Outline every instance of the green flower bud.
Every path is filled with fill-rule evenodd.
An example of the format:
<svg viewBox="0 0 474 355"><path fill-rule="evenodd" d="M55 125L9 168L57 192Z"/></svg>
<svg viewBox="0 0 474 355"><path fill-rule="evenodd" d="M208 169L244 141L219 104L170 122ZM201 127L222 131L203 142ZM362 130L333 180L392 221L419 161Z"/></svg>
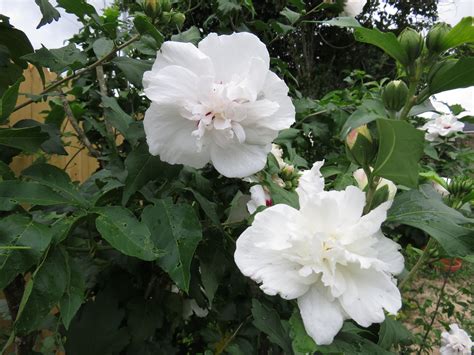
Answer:
<svg viewBox="0 0 474 355"><path fill-rule="evenodd" d="M371 135L366 125L363 125L351 131L348 135L346 139L346 153L349 159L353 162L359 165L364 166L368 166L373 159L375 154L375 149Z"/></svg>
<svg viewBox="0 0 474 355"><path fill-rule="evenodd" d="M439 23L432 27L428 34L426 38L426 45L429 50L434 53L438 53L442 52L442 47L443 49L442 43L447 34L451 31L451 26L445 23Z"/></svg>
<svg viewBox="0 0 474 355"><path fill-rule="evenodd" d="M146 15L153 19L157 18L161 13L161 5L159 0L143 0L143 5L144 11Z"/></svg>
<svg viewBox="0 0 474 355"><path fill-rule="evenodd" d="M180 28L182 27L185 21L185 15L182 13L174 13L172 16L172 17L171 21L175 24Z"/></svg>
<svg viewBox="0 0 474 355"><path fill-rule="evenodd" d="M399 80L395 80L388 83L383 90L382 95L382 99L385 106L387 110L393 111L397 112L403 108L407 100L408 96L408 87L403 81Z"/></svg>
<svg viewBox="0 0 474 355"><path fill-rule="evenodd" d="M405 50L407 55L408 63L409 64L413 63L417 58L421 55L423 47L423 37L419 33L414 30L410 28L406 28L398 37L398 41Z"/></svg>
<svg viewBox="0 0 474 355"><path fill-rule="evenodd" d="M160 23L164 25L166 25L171 22L172 16L173 14L169 12L165 11L163 11L160 18Z"/></svg>
<svg viewBox="0 0 474 355"><path fill-rule="evenodd" d="M161 4L161 7L163 11L169 12L171 9L171 4L170 0L160 0Z"/></svg>

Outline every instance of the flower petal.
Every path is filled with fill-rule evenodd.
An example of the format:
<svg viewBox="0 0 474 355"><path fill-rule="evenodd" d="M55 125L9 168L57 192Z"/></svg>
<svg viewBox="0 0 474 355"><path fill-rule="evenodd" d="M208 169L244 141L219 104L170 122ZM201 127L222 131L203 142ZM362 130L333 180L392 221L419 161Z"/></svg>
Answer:
<svg viewBox="0 0 474 355"><path fill-rule="evenodd" d="M262 284L261 288L267 295L274 295L278 294L285 299L293 299L299 297L305 293L309 287L304 277L300 276L298 270L302 267L297 263L286 259L281 251L290 247L289 237L300 230L298 222L301 218L299 211L287 205L279 204L268 208L257 214L251 227L247 228L237 240L234 258L237 265L243 274Z"/></svg>
<svg viewBox="0 0 474 355"><path fill-rule="evenodd" d="M264 43L260 41L258 37L250 33L244 32L239 33L234 33L230 35L218 35L214 33L210 34L200 42L198 46L199 50L209 57L213 61L216 82L228 83L232 81L240 81L250 74L250 69L253 58L258 58L263 61L266 69L268 71L270 61L268 51Z"/></svg>
<svg viewBox="0 0 474 355"><path fill-rule="evenodd" d="M352 265L349 267L345 267L346 278L347 286L347 290L339 299L344 310L348 315L351 318L363 327L367 327L374 323L381 323L385 318L384 309L392 314L396 314L401 307L401 296L399 291L392 279L388 274L371 269L361 269Z"/></svg>
<svg viewBox="0 0 474 355"><path fill-rule="evenodd" d="M377 237L377 243L372 246L378 253L377 258L385 264L382 271L390 272L392 274L396 275L402 272L404 268L404 260L403 255L398 251L402 248L399 244L386 237L380 232Z"/></svg>
<svg viewBox="0 0 474 355"><path fill-rule="evenodd" d="M205 143L199 153L198 150L196 140L191 134L195 129L195 122L183 118L179 113L180 107L172 105L162 105L153 103L145 113L144 124L144 128L151 155L160 155L161 160L173 164L185 164L197 168L202 168L205 164L209 162L210 154Z"/></svg>
<svg viewBox="0 0 474 355"><path fill-rule="evenodd" d="M298 298L298 304L305 328L308 333L318 345L324 345L331 344L334 338L342 327L344 319L344 313L337 301L329 295L326 289L322 286L314 285L302 296Z"/></svg>
<svg viewBox="0 0 474 355"><path fill-rule="evenodd" d="M267 155L272 147L269 143L267 146L261 145L251 145L244 143L239 143L235 136L234 139L227 142L222 146L216 144L212 144L210 149L211 161L218 172L227 177L242 178L253 174L263 169L266 163Z"/></svg>
<svg viewBox="0 0 474 355"><path fill-rule="evenodd" d="M314 198L314 195L324 190L324 179L320 173L320 169L323 165L325 161L320 161L314 163L311 169L303 172L299 180L299 183L296 191L299 197L300 207L303 208L303 206Z"/></svg>
<svg viewBox="0 0 474 355"><path fill-rule="evenodd" d="M211 59L203 53L195 46L191 43L178 42L172 41L165 41L162 45L157 55L151 71L155 74L159 71L168 66L173 65L184 67L199 76L215 76Z"/></svg>

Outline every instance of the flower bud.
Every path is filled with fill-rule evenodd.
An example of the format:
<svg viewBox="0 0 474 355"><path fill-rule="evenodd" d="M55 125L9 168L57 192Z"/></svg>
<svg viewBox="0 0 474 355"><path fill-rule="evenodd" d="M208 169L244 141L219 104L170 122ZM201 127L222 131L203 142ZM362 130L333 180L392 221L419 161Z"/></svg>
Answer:
<svg viewBox="0 0 474 355"><path fill-rule="evenodd" d="M171 9L171 4L170 0L160 0L161 4L161 7L163 11L169 12Z"/></svg>
<svg viewBox="0 0 474 355"><path fill-rule="evenodd" d="M426 45L429 51L436 53L441 53L443 46L442 44L444 39L451 29L451 26L445 23L439 23L432 27L428 34L426 38Z"/></svg>
<svg viewBox="0 0 474 355"><path fill-rule="evenodd" d="M163 11L161 15L160 20L161 24L165 25L169 24L172 18L172 13L165 11Z"/></svg>
<svg viewBox="0 0 474 355"><path fill-rule="evenodd" d="M409 64L413 63L417 58L421 55L423 47L423 37L419 33L414 30L410 28L406 28L398 37L399 42L404 49L407 55L408 63Z"/></svg>
<svg viewBox="0 0 474 355"><path fill-rule="evenodd" d="M175 24L180 28L182 27L185 21L185 15L182 13L175 13L172 15L171 22Z"/></svg>
<svg viewBox="0 0 474 355"><path fill-rule="evenodd" d="M161 13L161 5L159 0L143 0L143 5L144 11L146 15L153 19L157 18Z"/></svg>
<svg viewBox="0 0 474 355"><path fill-rule="evenodd" d="M369 165L374 157L375 151L372 140L371 134L366 125L363 125L351 131L348 135L346 139L346 152L349 159L355 163L364 166Z"/></svg>
<svg viewBox="0 0 474 355"><path fill-rule="evenodd" d="M408 96L408 87L403 81L399 80L395 80L388 83L383 90L382 97L383 102L387 110L394 111L398 112L406 103Z"/></svg>

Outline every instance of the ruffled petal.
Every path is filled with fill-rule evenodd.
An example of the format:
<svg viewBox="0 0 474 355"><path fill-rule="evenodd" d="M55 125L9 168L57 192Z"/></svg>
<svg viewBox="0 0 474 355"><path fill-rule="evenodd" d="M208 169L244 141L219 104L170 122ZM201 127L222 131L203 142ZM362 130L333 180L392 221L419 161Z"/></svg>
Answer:
<svg viewBox="0 0 474 355"><path fill-rule="evenodd" d="M172 105L162 105L153 103L145 113L144 124L144 128L151 155L160 155L161 160L173 164L185 164L195 168L201 168L209 162L210 155L205 143L199 152L196 142L196 138L192 137L192 133L195 129L195 122L183 118L180 114L180 107Z"/></svg>
<svg viewBox="0 0 474 355"><path fill-rule="evenodd" d="M262 61L266 70L269 69L270 60L268 51L264 43L259 40L257 36L246 32L234 33L230 35L218 35L214 33L210 34L200 42L198 46L199 50L209 57L213 61L216 82L228 83L232 81L238 82L253 74L251 67L253 58L257 58ZM262 89L258 87L258 92Z"/></svg>
<svg viewBox="0 0 474 355"><path fill-rule="evenodd" d="M320 169L323 165L325 161L320 161L314 163L311 169L303 172L299 180L298 188L297 186L296 191L299 197L300 208L301 206L302 210L306 204L313 199L315 195L323 191L324 189L324 179L321 174Z"/></svg>
<svg viewBox="0 0 474 355"><path fill-rule="evenodd" d="M347 314L351 318L363 327L367 327L374 323L381 323L385 318L384 309L392 314L396 314L401 307L401 296L398 289L389 275L383 272L379 272L372 269L363 270L356 267L344 267L346 275L347 289L339 299L342 307Z"/></svg>
<svg viewBox="0 0 474 355"><path fill-rule="evenodd" d="M214 166L218 172L227 177L242 178L253 174L263 169L266 163L267 155L272 147L269 143L267 146L261 145L251 145L244 143L239 143L236 137L232 141L227 141L225 145L221 146L216 144L212 145L210 150L211 160Z"/></svg>
<svg viewBox="0 0 474 355"><path fill-rule="evenodd" d="M237 240L234 258L237 265L243 274L262 284L261 288L267 295L274 295L278 294L285 299L294 299L304 294L309 289L308 282L298 272L302 266L284 257L283 251L291 246L290 237L301 230L301 217L299 211L287 205L280 204L268 208L257 214L251 227L247 228Z"/></svg>
<svg viewBox="0 0 474 355"><path fill-rule="evenodd" d="M298 298L298 305L306 331L318 345L327 345L332 343L334 338L342 327L344 319L344 313L337 301L329 295L326 289L322 286L313 285L303 296Z"/></svg>
<svg viewBox="0 0 474 355"><path fill-rule="evenodd" d="M377 252L377 258L384 263L383 268L379 269L395 275L399 274L403 271L404 267L404 260L403 255L398 251L402 248L399 244L386 237L380 232L377 238L377 242L372 246Z"/></svg>
<svg viewBox="0 0 474 355"><path fill-rule="evenodd" d="M184 67L199 76L215 76L211 59L203 53L195 46L191 43L178 42L172 41L167 41L162 44L159 52L157 54L156 59L153 65L151 72L155 74L159 71L168 66L173 65Z"/></svg>

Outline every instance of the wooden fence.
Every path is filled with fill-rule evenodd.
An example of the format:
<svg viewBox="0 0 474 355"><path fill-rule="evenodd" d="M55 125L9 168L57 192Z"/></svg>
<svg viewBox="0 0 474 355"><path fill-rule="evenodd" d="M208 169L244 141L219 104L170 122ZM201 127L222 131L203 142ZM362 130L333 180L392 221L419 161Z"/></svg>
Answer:
<svg viewBox="0 0 474 355"><path fill-rule="evenodd" d="M88 153L85 149L78 153L82 147L75 134L69 122L65 119L61 128L62 132L69 132L73 133L62 138L66 145L66 150L69 155L52 155L48 156L48 162L53 165L63 168L67 165L66 171L73 181L78 181L82 182L88 178L92 173L96 171L98 164L96 159L88 155ZM48 109L50 105L46 102L37 103L31 104L15 112L10 119L11 124L23 119L33 119L42 122L44 121L44 115L43 111ZM20 85L20 93L27 93L38 94L43 90L42 83L36 68L30 65L29 68L25 70L23 74L26 80ZM15 157L11 165L12 170L17 174L30 165L38 157L35 154L31 155L22 155ZM45 71L46 81L49 82L55 79L56 75ZM26 96L20 95L17 105L27 100Z"/></svg>

